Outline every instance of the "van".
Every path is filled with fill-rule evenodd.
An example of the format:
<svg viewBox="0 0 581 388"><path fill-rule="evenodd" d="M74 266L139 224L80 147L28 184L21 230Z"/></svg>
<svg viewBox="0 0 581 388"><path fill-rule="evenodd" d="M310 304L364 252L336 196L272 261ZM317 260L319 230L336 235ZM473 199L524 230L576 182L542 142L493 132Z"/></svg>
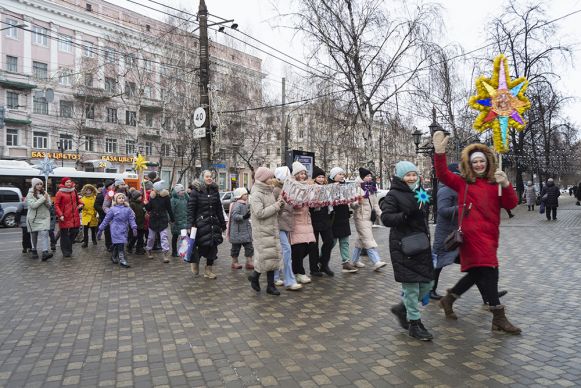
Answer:
<svg viewBox="0 0 581 388"><path fill-rule="evenodd" d="M4 214L0 220L0 223L6 227L14 227L18 225L18 221L16 218L16 216L19 204L23 201L22 191L18 188L5 186L0 188L0 204L4 212Z"/></svg>

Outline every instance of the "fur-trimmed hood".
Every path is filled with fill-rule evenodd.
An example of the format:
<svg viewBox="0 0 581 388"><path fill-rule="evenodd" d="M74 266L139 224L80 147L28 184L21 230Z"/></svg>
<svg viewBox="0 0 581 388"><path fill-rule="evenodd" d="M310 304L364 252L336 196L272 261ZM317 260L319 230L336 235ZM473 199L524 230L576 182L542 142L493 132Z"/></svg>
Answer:
<svg viewBox="0 0 581 388"><path fill-rule="evenodd" d="M219 188L217 184L215 183L210 184L209 186L202 182L198 181L194 181L193 184L193 189L199 192L203 192L206 188L207 187L211 190L213 190L219 192Z"/></svg>
<svg viewBox="0 0 581 388"><path fill-rule="evenodd" d="M169 192L167 189L163 189L157 194L161 197L165 197L169 196L170 193Z"/></svg>
<svg viewBox="0 0 581 388"><path fill-rule="evenodd" d="M467 182L474 183L477 177L472 169L470 161L470 155L476 151L482 152L486 156L487 162L486 178L491 184L496 182L494 175L497 168L497 160L492 150L484 144L479 143L475 143L469 145L463 149L462 154L461 152L460 174Z"/></svg>
<svg viewBox="0 0 581 388"><path fill-rule="evenodd" d="M96 187L91 184L86 184L82 187L81 191L81 195L84 196L88 196L87 193L88 189L92 190L92 195L90 196L95 196L97 195L97 191Z"/></svg>

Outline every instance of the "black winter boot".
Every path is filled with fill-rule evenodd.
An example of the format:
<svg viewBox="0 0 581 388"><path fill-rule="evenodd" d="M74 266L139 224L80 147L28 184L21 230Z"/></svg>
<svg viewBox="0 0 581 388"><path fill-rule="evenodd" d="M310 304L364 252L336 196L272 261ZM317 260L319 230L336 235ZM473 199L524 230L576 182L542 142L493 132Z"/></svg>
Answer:
<svg viewBox="0 0 581 388"><path fill-rule="evenodd" d="M398 304L391 307L390 310L396 317L397 318L400 325L403 329L408 330L409 328L409 324L407 320L407 311L405 306L402 302Z"/></svg>
<svg viewBox="0 0 581 388"><path fill-rule="evenodd" d="M33 249L34 250L30 250L31 256L32 257L30 258L37 259L39 258L37 250Z"/></svg>
<svg viewBox="0 0 581 388"><path fill-rule="evenodd" d="M46 261L53 257L53 254L48 252L49 251L45 251L43 252L42 253L41 260L44 261Z"/></svg>
<svg viewBox="0 0 581 388"><path fill-rule="evenodd" d="M429 341L433 339L433 337L431 333L429 333L422 323L421 320L410 320L409 331L409 335L410 337L418 339L422 341Z"/></svg>
<svg viewBox="0 0 581 388"><path fill-rule="evenodd" d="M280 292L276 289L274 281L274 271L267 271L267 280L268 284L266 292L269 294L279 296Z"/></svg>
<svg viewBox="0 0 581 388"><path fill-rule="evenodd" d="M260 292L261 289L260 288L259 279L261 274L258 272L254 270L251 275L248 276L248 280L250 281L251 286L256 292Z"/></svg>

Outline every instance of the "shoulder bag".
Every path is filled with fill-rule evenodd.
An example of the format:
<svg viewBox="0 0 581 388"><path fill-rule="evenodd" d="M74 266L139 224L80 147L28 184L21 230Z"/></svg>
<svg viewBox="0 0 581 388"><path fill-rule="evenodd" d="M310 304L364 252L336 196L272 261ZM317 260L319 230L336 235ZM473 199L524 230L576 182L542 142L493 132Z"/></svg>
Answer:
<svg viewBox="0 0 581 388"><path fill-rule="evenodd" d="M462 245L463 241L462 223L466 205L466 201L468 189L468 182L466 184L464 195L464 200L461 211L459 215L459 227L448 235L444 241L444 247L446 251L453 251Z"/></svg>

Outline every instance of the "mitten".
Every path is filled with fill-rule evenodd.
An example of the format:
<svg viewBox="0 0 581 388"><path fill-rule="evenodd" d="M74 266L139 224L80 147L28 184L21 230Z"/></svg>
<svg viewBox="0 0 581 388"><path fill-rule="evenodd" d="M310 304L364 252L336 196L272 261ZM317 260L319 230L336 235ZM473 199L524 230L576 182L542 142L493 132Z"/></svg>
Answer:
<svg viewBox="0 0 581 388"><path fill-rule="evenodd" d="M445 135L443 131L438 131L434 133L433 138L432 140L435 151L435 153L440 154L446 153L446 149L449 138Z"/></svg>
<svg viewBox="0 0 581 388"><path fill-rule="evenodd" d="M509 183L506 173L499 169L497 169L494 175L497 183L501 185L504 188L508 187Z"/></svg>
<svg viewBox="0 0 581 388"><path fill-rule="evenodd" d="M250 218L250 212L246 213L243 217L243 219L247 219Z"/></svg>

